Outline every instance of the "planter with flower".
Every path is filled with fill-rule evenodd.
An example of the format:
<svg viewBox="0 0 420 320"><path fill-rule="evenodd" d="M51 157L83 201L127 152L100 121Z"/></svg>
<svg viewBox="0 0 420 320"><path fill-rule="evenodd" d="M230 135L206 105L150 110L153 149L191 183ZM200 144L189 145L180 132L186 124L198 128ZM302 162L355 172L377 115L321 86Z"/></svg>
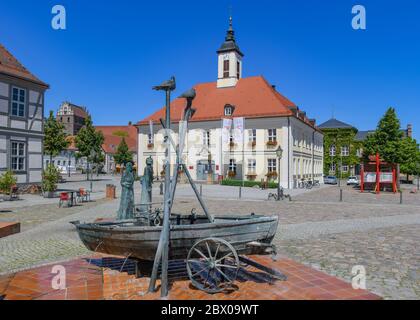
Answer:
<svg viewBox="0 0 420 320"><path fill-rule="evenodd" d="M266 175L268 179L269 180L271 181L276 179L278 177L278 173L275 171L270 171L272 172L268 172Z"/></svg>
<svg viewBox="0 0 420 320"><path fill-rule="evenodd" d="M269 140L271 141L267 141L267 143L266 143L268 147L274 147L278 145L278 144L277 140Z"/></svg>
<svg viewBox="0 0 420 320"><path fill-rule="evenodd" d="M236 172L234 171L228 171L228 177L230 178L234 178L236 176Z"/></svg>
<svg viewBox="0 0 420 320"><path fill-rule="evenodd" d="M248 173L246 176L249 181L255 181L257 176L257 174L253 173Z"/></svg>

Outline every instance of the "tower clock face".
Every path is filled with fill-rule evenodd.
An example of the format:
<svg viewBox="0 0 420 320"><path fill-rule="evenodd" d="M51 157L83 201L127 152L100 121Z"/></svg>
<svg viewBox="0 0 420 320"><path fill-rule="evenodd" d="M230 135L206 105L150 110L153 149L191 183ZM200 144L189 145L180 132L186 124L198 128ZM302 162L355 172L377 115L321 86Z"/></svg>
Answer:
<svg viewBox="0 0 420 320"><path fill-rule="evenodd" d="M227 54L226 53L223 57L223 60L228 60L229 59L229 55Z"/></svg>

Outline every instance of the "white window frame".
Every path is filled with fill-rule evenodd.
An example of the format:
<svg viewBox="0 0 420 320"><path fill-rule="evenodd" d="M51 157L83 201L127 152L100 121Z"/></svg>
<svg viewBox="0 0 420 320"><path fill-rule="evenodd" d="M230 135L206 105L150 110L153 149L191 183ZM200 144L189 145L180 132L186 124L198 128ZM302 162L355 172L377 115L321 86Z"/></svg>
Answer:
<svg viewBox="0 0 420 320"><path fill-rule="evenodd" d="M256 142L256 129L249 129L248 132L248 141L251 142Z"/></svg>
<svg viewBox="0 0 420 320"><path fill-rule="evenodd" d="M18 141L11 141L10 147L11 149L10 153L11 157L11 167L12 171L17 172L27 171L26 170L26 142ZM16 148L13 147L16 146ZM15 161L13 160L16 159ZM23 161L18 161L21 160Z"/></svg>
<svg viewBox="0 0 420 320"><path fill-rule="evenodd" d="M330 156L336 156L336 147L335 145L331 145L330 148Z"/></svg>
<svg viewBox="0 0 420 320"><path fill-rule="evenodd" d="M277 140L277 129L268 129L268 141L272 142L276 142Z"/></svg>
<svg viewBox="0 0 420 320"><path fill-rule="evenodd" d="M277 172L277 159L275 158L271 158L273 159L268 159L268 172Z"/></svg>
<svg viewBox="0 0 420 320"><path fill-rule="evenodd" d="M148 136L148 144L154 144L154 135L149 133Z"/></svg>
<svg viewBox="0 0 420 320"><path fill-rule="evenodd" d="M342 165L341 170L342 172L347 173L349 172L349 166L347 165Z"/></svg>
<svg viewBox="0 0 420 320"><path fill-rule="evenodd" d="M341 148L341 156L347 156L345 157L349 156L350 152L350 149L348 145L343 145Z"/></svg>
<svg viewBox="0 0 420 320"><path fill-rule="evenodd" d="M330 166L330 173L336 173L336 164L334 163L333 162Z"/></svg>
<svg viewBox="0 0 420 320"><path fill-rule="evenodd" d="M236 173L237 167L236 160L234 159L230 159L229 162L229 171L234 172Z"/></svg>
<svg viewBox="0 0 420 320"><path fill-rule="evenodd" d="M256 159L248 159L248 174L255 174L256 172Z"/></svg>
<svg viewBox="0 0 420 320"><path fill-rule="evenodd" d="M11 116L16 117L25 118L26 116L26 102L27 98L26 89L21 88L13 86L12 89L11 110ZM16 108L16 115L14 112L14 108ZM15 90L17 90L17 94L15 94ZM22 116L21 114L20 110L21 112L22 110ZM23 92L23 96L22 98L22 94Z"/></svg>

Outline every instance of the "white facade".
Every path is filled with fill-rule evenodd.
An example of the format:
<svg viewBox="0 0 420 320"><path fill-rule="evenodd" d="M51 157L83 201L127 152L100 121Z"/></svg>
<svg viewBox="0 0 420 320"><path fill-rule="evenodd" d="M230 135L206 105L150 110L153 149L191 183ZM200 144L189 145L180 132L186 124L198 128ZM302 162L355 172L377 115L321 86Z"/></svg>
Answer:
<svg viewBox="0 0 420 320"><path fill-rule="evenodd" d="M190 122L183 158L194 180L207 180L207 174L204 170L208 169L209 158L211 160L215 182L219 176L227 177L230 171L237 172L231 179L260 181L269 179L267 176L271 170L278 173L278 160L276 154L276 150L280 145L283 150L283 155L280 164L280 183L283 188L294 188L298 179L322 180L323 164L323 134L306 123L294 117L277 117L273 118L245 119L244 141L232 144L223 142L222 136L221 121ZM138 147L139 151L138 172L142 175L147 157L151 156L154 161L154 169L155 175L159 176L162 171L165 158L164 132L156 128L152 138L149 134L149 126L139 126ZM179 142L178 132L178 126L174 126L172 136L176 144ZM175 154L172 149L171 157L173 166L175 159ZM277 182L279 177L274 176L271 180Z"/></svg>
<svg viewBox="0 0 420 320"><path fill-rule="evenodd" d="M9 169L13 171L19 184L32 183L37 183L41 182L41 174L43 166L43 130L44 96L45 86L41 86L31 82L20 79L4 74L0 74L0 175Z"/></svg>

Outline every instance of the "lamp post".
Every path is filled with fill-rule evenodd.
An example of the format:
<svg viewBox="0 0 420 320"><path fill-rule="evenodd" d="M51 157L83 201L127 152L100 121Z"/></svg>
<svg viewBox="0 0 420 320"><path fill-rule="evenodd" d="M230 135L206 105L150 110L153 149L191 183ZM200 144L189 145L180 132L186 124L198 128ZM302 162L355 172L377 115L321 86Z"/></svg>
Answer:
<svg viewBox="0 0 420 320"><path fill-rule="evenodd" d="M282 158L283 153L283 149L279 146L276 151L276 155L278 160L278 173L277 171L278 177L277 195L277 201L281 200L280 199L280 161Z"/></svg>
<svg viewBox="0 0 420 320"><path fill-rule="evenodd" d="M93 148L90 153L90 163L89 167L90 179L90 192L93 192L93 183L92 179L93 175L92 168L93 170L93 163L91 162L94 162L96 157L96 152Z"/></svg>
<svg viewBox="0 0 420 320"><path fill-rule="evenodd" d="M68 151L68 177L71 177L70 169L71 163L71 153L72 152Z"/></svg>

